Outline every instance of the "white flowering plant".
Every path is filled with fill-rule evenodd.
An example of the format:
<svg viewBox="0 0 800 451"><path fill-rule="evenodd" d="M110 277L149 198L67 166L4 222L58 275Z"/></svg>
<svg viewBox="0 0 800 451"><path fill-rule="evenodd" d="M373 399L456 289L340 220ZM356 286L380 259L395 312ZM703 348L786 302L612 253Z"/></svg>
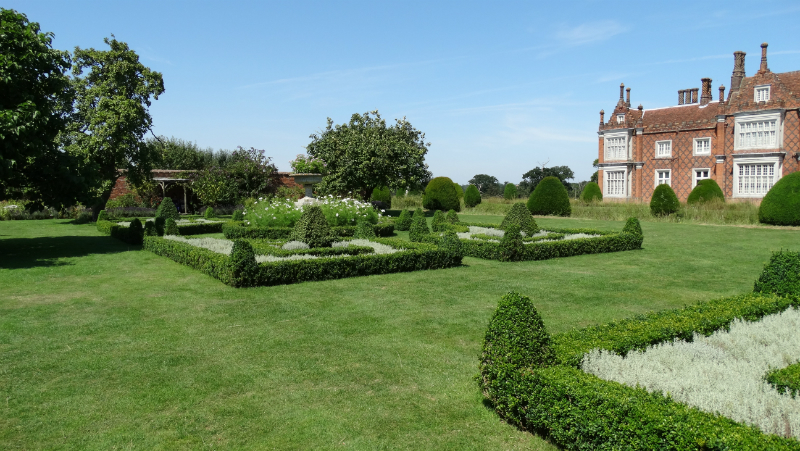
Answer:
<svg viewBox="0 0 800 451"><path fill-rule="evenodd" d="M245 223L251 226L262 227L293 227L302 214L302 208L289 199L271 199L259 198L246 201L244 213ZM357 222L363 220L375 225L382 215L369 203L363 202L350 198L339 198L332 196L319 197L316 204L321 208L330 226L355 226Z"/></svg>

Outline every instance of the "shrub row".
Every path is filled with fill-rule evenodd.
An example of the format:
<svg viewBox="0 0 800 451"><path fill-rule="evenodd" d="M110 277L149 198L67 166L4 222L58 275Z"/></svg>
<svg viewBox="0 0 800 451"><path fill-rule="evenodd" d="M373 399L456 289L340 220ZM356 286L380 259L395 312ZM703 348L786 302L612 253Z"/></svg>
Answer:
<svg viewBox="0 0 800 451"><path fill-rule="evenodd" d="M101 233L112 237L129 244L136 245L142 245L142 233L130 233L130 228L122 226L114 222L102 220L98 220L96 223L97 230Z"/></svg>
<svg viewBox="0 0 800 451"><path fill-rule="evenodd" d="M181 235L185 236L194 235L216 233L222 233L224 222L214 222L212 223L200 223L182 224L178 224L178 229Z"/></svg>
<svg viewBox="0 0 800 451"><path fill-rule="evenodd" d="M508 260L508 256L503 249L503 243L497 243L480 240L461 239L463 255L479 258L504 261L522 261L539 260L580 255L623 251L641 248L643 237L632 233L624 233L604 232L588 229L552 229L553 233L567 234L584 233L602 235L598 237L574 239L521 245L512 260Z"/></svg>
<svg viewBox="0 0 800 451"><path fill-rule="evenodd" d="M357 246L339 247L335 248L331 247L324 247L304 249L287 250L256 240L251 240L250 243L254 250L258 251L260 255L269 255L279 257L288 257L288 256L305 254L317 256L333 256L346 254L351 255L357 255L374 253L374 248L367 246Z"/></svg>
<svg viewBox="0 0 800 451"><path fill-rule="evenodd" d="M274 240L289 239L294 229L291 227L276 227L270 228L248 227L244 226L239 222L228 222L221 225L221 231L227 239L251 238L258 239L270 239ZM356 231L357 226L335 226L330 228L331 232L333 236L345 238L354 236ZM376 236L381 237L388 237L394 234L394 223L380 223L372 225Z"/></svg>
<svg viewBox="0 0 800 451"><path fill-rule="evenodd" d="M252 277L241 277L242 271L235 271L230 257L184 243L156 237L144 237L144 249L189 266L232 286L266 286L350 277L452 267L461 265L461 256L427 243L412 243L390 238L374 240L403 250L392 254L367 254L344 258L325 258L302 260L291 260L258 264Z"/></svg>

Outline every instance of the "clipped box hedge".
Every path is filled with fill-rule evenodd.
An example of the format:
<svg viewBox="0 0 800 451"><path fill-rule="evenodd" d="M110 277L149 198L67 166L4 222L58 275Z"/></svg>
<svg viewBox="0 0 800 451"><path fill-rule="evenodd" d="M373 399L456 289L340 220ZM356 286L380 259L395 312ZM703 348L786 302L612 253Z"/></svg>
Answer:
<svg viewBox="0 0 800 451"><path fill-rule="evenodd" d="M589 229L549 229L548 231L559 234L575 234L579 233L601 235L596 237L525 244L519 251L517 261L541 260L579 255L615 252L640 249L643 241L642 235L630 233L606 232ZM462 248L464 255L478 258L496 260L503 260L503 249L500 243L491 242L483 240L461 239ZM480 225L481 228L488 225Z"/></svg>
<svg viewBox="0 0 800 451"><path fill-rule="evenodd" d="M256 239L288 239L295 228L289 227L274 227L270 228L250 227L245 226L240 222L229 222L222 227L221 231L227 239L253 238ZM394 223L380 223L373 225L377 237L388 237L394 234ZM334 236L345 238L354 236L356 230L356 226L335 226L331 228L331 232Z"/></svg>
<svg viewBox="0 0 800 451"><path fill-rule="evenodd" d="M642 350L652 345L677 339L692 340L694 333L709 335L719 329L727 329L735 318L753 321L798 305L800 301L774 295L757 293L719 299L682 308L643 315L603 325L574 330L553 336L550 345L555 352L557 364L536 366L524 365L497 367L501 362L482 367L481 381L494 376L488 394L496 411L509 422L521 428L539 432L566 449L617 450L800 450L800 441L763 433L759 429L673 401L669 396L602 379L584 372L579 367L585 354L597 348L613 351L623 355L632 350Z"/></svg>
<svg viewBox="0 0 800 451"><path fill-rule="evenodd" d="M129 228L110 221L98 220L96 223L97 230L101 233L112 237L129 244L136 245L141 245L141 237L134 237L129 234Z"/></svg>
<svg viewBox="0 0 800 451"><path fill-rule="evenodd" d="M426 243L414 243L388 238L373 240L379 243L389 245L403 250L390 254L362 254L350 257L338 258L325 258L259 263L254 278L243 283L235 279L230 257L188 244L156 237L144 237L144 249L191 267L232 286L266 286L351 277L453 267L461 264L462 256L440 249L438 246Z"/></svg>

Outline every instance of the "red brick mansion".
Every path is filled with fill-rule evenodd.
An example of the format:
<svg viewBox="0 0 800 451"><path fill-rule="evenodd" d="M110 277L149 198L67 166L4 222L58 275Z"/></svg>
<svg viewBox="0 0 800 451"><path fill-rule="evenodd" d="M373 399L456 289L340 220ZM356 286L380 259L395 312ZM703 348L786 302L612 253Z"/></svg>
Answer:
<svg viewBox="0 0 800 451"><path fill-rule="evenodd" d="M599 140L599 166L598 181L605 199L649 201L656 186L665 183L671 186L681 201L685 201L698 180L712 178L720 185L727 199L749 199L759 201L779 178L800 169L800 71L773 74L767 66L767 44L763 43L759 70L751 77L745 76L745 52L734 52L734 65L730 89L726 99L724 86L720 86L718 100L712 100L711 78L701 78L702 89L697 88L678 91L678 106L645 110L641 105L631 110L629 87L624 99L624 85L620 85L620 98L607 123L604 118L604 111L600 111Z"/></svg>

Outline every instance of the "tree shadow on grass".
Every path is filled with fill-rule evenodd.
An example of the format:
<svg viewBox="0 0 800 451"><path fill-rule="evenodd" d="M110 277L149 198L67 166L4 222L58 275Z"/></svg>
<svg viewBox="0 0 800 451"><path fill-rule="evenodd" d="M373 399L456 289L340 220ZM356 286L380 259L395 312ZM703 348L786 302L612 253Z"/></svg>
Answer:
<svg viewBox="0 0 800 451"><path fill-rule="evenodd" d="M17 238L0 240L0 269L20 269L25 268L63 266L73 264L59 259L74 257L81 257L93 254L119 253L134 249L140 249L140 246L132 246L109 237L99 236L58 236L56 237Z"/></svg>

